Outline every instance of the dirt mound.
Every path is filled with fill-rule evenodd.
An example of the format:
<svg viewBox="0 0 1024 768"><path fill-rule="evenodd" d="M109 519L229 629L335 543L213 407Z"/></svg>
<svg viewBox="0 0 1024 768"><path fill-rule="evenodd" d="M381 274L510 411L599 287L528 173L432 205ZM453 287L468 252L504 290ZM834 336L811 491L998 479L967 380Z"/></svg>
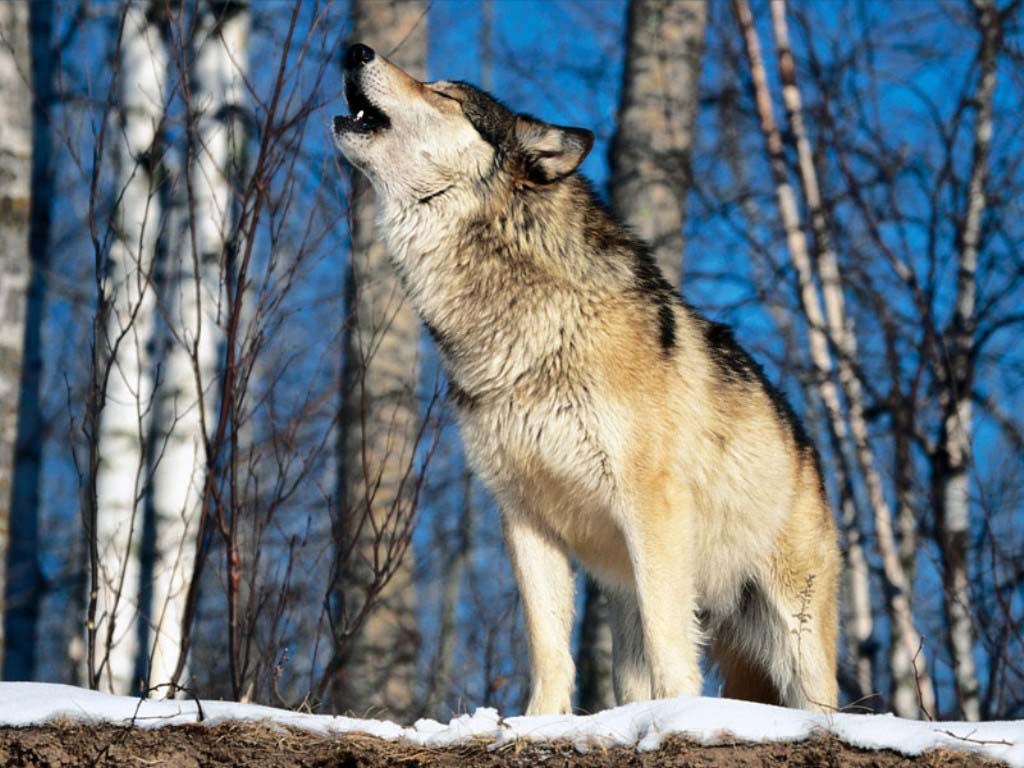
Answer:
<svg viewBox="0 0 1024 768"><path fill-rule="evenodd" d="M485 743L440 749L429 749L358 735L326 737L306 732L253 724L174 726L148 730L76 723L58 723L26 728L0 728L0 767L45 766L68 768L81 766L195 768L210 766L239 766L265 768L376 768L380 766L474 768L545 766L592 768L614 766L652 768L783 765L800 766L942 766L996 766L1001 764L962 752L940 751L909 759L889 751L858 751L833 738L786 744L726 744L708 747L679 740L668 741L658 752L638 753L633 749L617 748L580 754L569 745L512 744L497 750L488 750Z"/></svg>

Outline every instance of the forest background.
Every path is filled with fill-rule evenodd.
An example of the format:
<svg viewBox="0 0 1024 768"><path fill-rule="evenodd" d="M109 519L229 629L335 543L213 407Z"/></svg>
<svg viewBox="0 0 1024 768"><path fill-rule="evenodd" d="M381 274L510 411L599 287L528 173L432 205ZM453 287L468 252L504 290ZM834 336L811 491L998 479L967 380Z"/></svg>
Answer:
<svg viewBox="0 0 1024 768"><path fill-rule="evenodd" d="M1024 717L1024 345L1024 144L1021 0L915 2L494 0L477 2L161 0L10 0L0 5L0 553L3 678L69 682L124 693L195 695L413 720L488 704L519 712L529 691L520 610L494 504L465 465L434 348L400 294L373 232L373 191L341 161L329 137L331 116L345 111L341 62L347 43L365 41L419 77L475 81L521 112L595 131L598 142L582 168L614 210L646 239L687 300L713 319L728 322L794 404L820 449L845 556L840 684L846 706L913 717L1008 719ZM612 705L609 636L599 589L580 576L575 640L579 709L591 712Z"/></svg>

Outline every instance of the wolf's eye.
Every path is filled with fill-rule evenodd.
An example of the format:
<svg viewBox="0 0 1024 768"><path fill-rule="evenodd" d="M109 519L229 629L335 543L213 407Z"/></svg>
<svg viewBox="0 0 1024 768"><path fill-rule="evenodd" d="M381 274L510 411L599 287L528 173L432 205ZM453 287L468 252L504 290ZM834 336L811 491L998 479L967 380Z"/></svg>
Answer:
<svg viewBox="0 0 1024 768"><path fill-rule="evenodd" d="M445 98L456 102L461 103L458 99L443 92L435 90L434 93Z"/></svg>

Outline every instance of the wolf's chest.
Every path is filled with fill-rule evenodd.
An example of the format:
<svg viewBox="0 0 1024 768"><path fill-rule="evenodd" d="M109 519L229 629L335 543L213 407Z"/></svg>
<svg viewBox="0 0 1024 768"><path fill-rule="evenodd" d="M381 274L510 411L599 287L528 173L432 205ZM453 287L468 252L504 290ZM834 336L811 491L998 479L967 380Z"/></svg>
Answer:
<svg viewBox="0 0 1024 768"><path fill-rule="evenodd" d="M619 474L622 456L622 429L608 413L602 414L588 404L555 398L513 399L481 409L462 408L460 420L468 457L480 477L487 483L504 511L525 512L584 563L594 575L613 584L629 581L629 560L614 512L621 507Z"/></svg>
<svg viewBox="0 0 1024 768"><path fill-rule="evenodd" d="M465 404L460 409L460 423L467 452L477 471L500 496L503 489L516 494L537 494L538 488L551 495L568 494L607 500L615 489L614 446L610 444L608 431L582 393L571 390L539 395L521 389L483 403Z"/></svg>

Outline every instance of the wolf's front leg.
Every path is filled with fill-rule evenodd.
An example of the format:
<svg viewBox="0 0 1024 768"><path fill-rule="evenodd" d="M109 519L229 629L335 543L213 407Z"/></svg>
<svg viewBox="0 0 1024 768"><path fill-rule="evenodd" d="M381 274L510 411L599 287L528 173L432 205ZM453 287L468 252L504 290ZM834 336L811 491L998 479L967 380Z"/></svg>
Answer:
<svg viewBox="0 0 1024 768"><path fill-rule="evenodd" d="M656 699L683 695L701 695L701 679L698 649L700 630L696 614L696 595L692 540L691 507L688 496L649 484L639 489L629 509L624 512L622 526L627 540L643 631L645 654L650 669L652 693Z"/></svg>
<svg viewBox="0 0 1024 768"><path fill-rule="evenodd" d="M502 514L505 540L514 569L523 605L531 660L531 695L526 714L570 713L575 670L570 648L570 637L573 615L574 580L567 552L546 533L540 530L522 513L511 511Z"/></svg>

